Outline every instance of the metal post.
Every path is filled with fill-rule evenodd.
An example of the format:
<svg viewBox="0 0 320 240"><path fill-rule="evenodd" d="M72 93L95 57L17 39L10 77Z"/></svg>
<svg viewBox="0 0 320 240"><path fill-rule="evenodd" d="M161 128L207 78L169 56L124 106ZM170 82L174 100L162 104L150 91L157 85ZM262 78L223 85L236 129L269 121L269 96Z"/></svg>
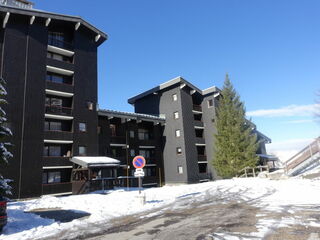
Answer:
<svg viewBox="0 0 320 240"><path fill-rule="evenodd" d="M251 168L253 169L253 177L256 177L255 170L255 168Z"/></svg>
<svg viewBox="0 0 320 240"><path fill-rule="evenodd" d="M244 171L245 169L245 176L247 179L247 169L245 167Z"/></svg>
<svg viewBox="0 0 320 240"><path fill-rule="evenodd" d="M142 180L141 182L141 177L138 177L139 185L139 196L141 193L141 186L142 188L141 184Z"/></svg>

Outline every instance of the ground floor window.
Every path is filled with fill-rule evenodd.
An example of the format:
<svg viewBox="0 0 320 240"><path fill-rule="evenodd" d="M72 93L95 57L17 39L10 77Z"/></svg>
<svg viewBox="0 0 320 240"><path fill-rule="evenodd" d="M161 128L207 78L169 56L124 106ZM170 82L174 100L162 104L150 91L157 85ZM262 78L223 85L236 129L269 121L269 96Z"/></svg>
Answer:
<svg viewBox="0 0 320 240"><path fill-rule="evenodd" d="M156 167L145 167L144 170L146 178L147 177L152 176L156 176Z"/></svg>
<svg viewBox="0 0 320 240"><path fill-rule="evenodd" d="M57 171L53 171L55 172L43 172L42 181L43 184L58 183L62 182L61 181L61 172Z"/></svg>

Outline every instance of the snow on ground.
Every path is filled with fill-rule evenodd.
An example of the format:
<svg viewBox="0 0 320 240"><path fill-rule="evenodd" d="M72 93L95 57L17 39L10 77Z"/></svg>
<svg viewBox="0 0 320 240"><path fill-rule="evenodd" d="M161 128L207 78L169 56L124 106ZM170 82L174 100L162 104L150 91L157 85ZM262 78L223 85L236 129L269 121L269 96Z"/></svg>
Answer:
<svg viewBox="0 0 320 240"><path fill-rule="evenodd" d="M122 216L138 213L145 211L152 210L159 211L169 205L173 208L179 208L186 207L193 202L211 199L214 201L229 201L228 196L237 196L237 200L252 201L252 204L259 207L263 207L265 211L280 212L288 209L288 206L297 206L289 209L293 213L299 210L299 206L313 205L318 206L320 202L320 180L295 179L281 180L276 181L267 179L252 178L244 179L234 179L189 185L167 186L160 188L145 189L143 192L146 197L146 205L141 205L138 198L138 190L127 191L124 189L109 191L102 194L96 193L63 197L46 196L33 200L17 202L12 202L8 204L8 213L9 221L3 232L0 236L1 240L52 238L63 231L89 228L92 224L96 225L100 223L106 225L111 219ZM51 208L70 209L92 213L91 216L65 223L55 222L54 220L41 218L37 215L26 212L35 209L41 209L44 208ZM280 221L272 219L262 218L257 224L258 232L252 234L258 237L262 237L270 231L272 225L281 225L286 226L296 223L300 219L282 219ZM310 225L316 226L320 225L315 219L310 219Z"/></svg>

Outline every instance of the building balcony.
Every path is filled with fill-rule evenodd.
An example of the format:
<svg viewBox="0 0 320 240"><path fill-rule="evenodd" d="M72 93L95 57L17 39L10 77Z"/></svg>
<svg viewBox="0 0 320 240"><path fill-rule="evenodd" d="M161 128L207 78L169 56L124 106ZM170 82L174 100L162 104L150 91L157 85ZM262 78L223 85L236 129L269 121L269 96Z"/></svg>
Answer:
<svg viewBox="0 0 320 240"><path fill-rule="evenodd" d="M205 139L200 137L196 137L196 146L198 144L202 145L205 144Z"/></svg>
<svg viewBox="0 0 320 240"><path fill-rule="evenodd" d="M68 107L56 106L50 106L46 105L45 108L45 113L48 114L61 115L65 115L69 116L72 115L72 108Z"/></svg>
<svg viewBox="0 0 320 240"><path fill-rule="evenodd" d="M154 146L156 145L156 141L155 139L141 140L139 138L138 142L139 146Z"/></svg>
<svg viewBox="0 0 320 240"><path fill-rule="evenodd" d="M113 144L126 144L126 137L124 136L111 136L110 139L110 143Z"/></svg>
<svg viewBox="0 0 320 240"><path fill-rule="evenodd" d="M72 183L70 182L64 182L62 183L56 183L46 184L42 184L42 193L43 195L52 194L66 193L70 193L71 195L72 189Z"/></svg>
<svg viewBox="0 0 320 240"><path fill-rule="evenodd" d="M194 103L193 107L193 111L200 112L202 113L202 109L201 105L195 105Z"/></svg>
<svg viewBox="0 0 320 240"><path fill-rule="evenodd" d="M198 162L207 162L207 156L205 155L198 155Z"/></svg>
<svg viewBox="0 0 320 240"><path fill-rule="evenodd" d="M54 82L50 81L46 81L46 89L49 89L62 92L73 93L73 86L72 84L62 83Z"/></svg>
<svg viewBox="0 0 320 240"><path fill-rule="evenodd" d="M43 167L63 166L72 166L72 162L70 162L70 157L56 156L44 156L43 159Z"/></svg>
<svg viewBox="0 0 320 240"><path fill-rule="evenodd" d="M194 126L196 127L203 128L204 127L204 123L203 122L198 120L194 120Z"/></svg>
<svg viewBox="0 0 320 240"><path fill-rule="evenodd" d="M69 131L63 131L49 130L45 130L44 135L44 139L61 140L67 140L72 141L73 139L73 132Z"/></svg>
<svg viewBox="0 0 320 240"><path fill-rule="evenodd" d="M48 45L50 45L58 48L70 50L72 51L74 48L73 44L69 42L57 39L58 38L53 38L49 36L48 41Z"/></svg>

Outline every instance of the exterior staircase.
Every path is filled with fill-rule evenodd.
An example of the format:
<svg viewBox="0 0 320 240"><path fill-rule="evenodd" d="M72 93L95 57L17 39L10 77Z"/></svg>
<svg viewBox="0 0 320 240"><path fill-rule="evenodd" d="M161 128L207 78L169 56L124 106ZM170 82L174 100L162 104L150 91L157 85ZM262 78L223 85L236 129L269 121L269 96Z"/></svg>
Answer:
<svg viewBox="0 0 320 240"><path fill-rule="evenodd" d="M287 175L292 176L296 176L304 173L315 168L320 166L320 137L319 137L309 145L303 149L298 153L291 158L285 163L285 167Z"/></svg>

